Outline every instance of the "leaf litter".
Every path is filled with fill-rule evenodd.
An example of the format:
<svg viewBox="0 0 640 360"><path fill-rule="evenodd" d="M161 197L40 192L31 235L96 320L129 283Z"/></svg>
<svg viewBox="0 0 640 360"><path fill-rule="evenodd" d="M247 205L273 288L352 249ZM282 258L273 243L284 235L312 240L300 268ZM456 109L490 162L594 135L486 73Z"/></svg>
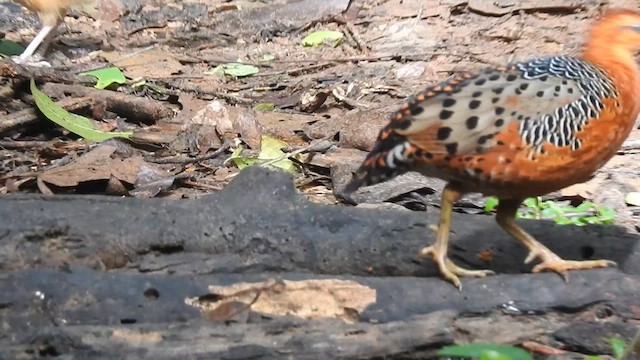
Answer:
<svg viewBox="0 0 640 360"><path fill-rule="evenodd" d="M447 1L368 1L354 6L349 0L314 1L285 1L269 4L242 1L176 3L169 0L166 7L143 6L145 1L126 3L104 0L101 9L80 9L82 17L65 19L70 32L57 36L62 47L71 44L86 51L75 54L74 64L67 54L58 51L48 59L57 67L45 77L36 71L16 70L12 78L2 78L3 93L17 96L0 104L1 130L3 135L0 192L31 191L106 193L110 186L86 187L93 182L120 183L128 196L196 197L224 187L242 167L266 163L293 173L300 190L313 201L336 203L333 190L340 187L369 150L389 115L406 97L457 72L549 53L570 53L578 48L580 35L594 13L577 3L522 1L488 5L481 2ZM548 199L570 200L574 207L585 201L604 202L616 209L616 222L634 230L640 216L635 194L640 193L640 151L633 144L640 143L640 134L635 129L624 151L598 172L591 181L549 195ZM406 179L361 194L358 203L391 201L416 210L435 205L443 184L437 180ZM33 105L21 100L19 83L33 78L44 83L33 94L42 114L32 113ZM484 212L484 199L466 198L459 202L458 211ZM83 93L87 101L71 112L56 106ZM10 27L0 24L7 41L22 40ZM310 152L312 142L323 138L333 146ZM96 144L107 140L119 150L109 153ZM613 6L629 6L622 0L615 0ZM420 194L425 205L419 205L414 194ZM85 90L95 86L100 95ZM48 124L46 118L56 121L58 126ZM17 49L8 44L9 53Z"/></svg>

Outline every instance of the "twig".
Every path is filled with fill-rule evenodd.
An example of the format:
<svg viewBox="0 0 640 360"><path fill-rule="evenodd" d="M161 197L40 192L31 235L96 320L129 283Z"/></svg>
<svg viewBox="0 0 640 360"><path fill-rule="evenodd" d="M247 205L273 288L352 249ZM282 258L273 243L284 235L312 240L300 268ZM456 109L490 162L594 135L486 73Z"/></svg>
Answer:
<svg viewBox="0 0 640 360"><path fill-rule="evenodd" d="M146 25L135 28L127 33L126 36L129 37L139 32L143 31L147 29L162 29L166 27L166 23L163 25L154 25L156 24L150 25Z"/></svg>
<svg viewBox="0 0 640 360"><path fill-rule="evenodd" d="M117 65L120 62L127 60L140 54L144 52L150 51L157 47L158 45L159 44L154 44L138 50L119 58L113 61L113 65Z"/></svg>
<svg viewBox="0 0 640 360"><path fill-rule="evenodd" d="M0 141L0 149L25 149L44 148L51 143L48 141L12 141Z"/></svg>
<svg viewBox="0 0 640 360"><path fill-rule="evenodd" d="M269 76L283 74L285 73L290 76L297 76L314 71L324 70L324 69L337 65L334 63L329 62L325 62L319 64L292 69L266 72L255 74L254 77L259 76Z"/></svg>
<svg viewBox="0 0 640 360"><path fill-rule="evenodd" d="M332 95L339 101L347 105L352 108L356 108L359 107L367 109L372 107L374 105L367 102L363 102L351 99L347 96L345 91L339 87L335 87L332 91Z"/></svg>
<svg viewBox="0 0 640 360"><path fill-rule="evenodd" d="M436 51L447 47L440 45L435 47L433 51L427 53L405 54L385 54L370 56L358 56L334 58L319 58L297 59L282 59L276 60L270 63L272 65L277 64L300 63L329 63L336 62L340 63L347 62L352 62L367 61L369 62L385 60L391 60L395 59L413 61L423 60L427 57L435 55L452 55L448 52L439 53ZM240 63L247 65L259 66L264 66L264 63L243 61Z"/></svg>
<svg viewBox="0 0 640 360"><path fill-rule="evenodd" d="M580 217L580 218L588 216L593 216L598 214L598 211L594 210L589 210L591 211L577 212L571 212L563 213L562 216L569 218ZM542 217L541 215L540 219L549 220L551 220L557 217L557 216Z"/></svg>
<svg viewBox="0 0 640 360"><path fill-rule="evenodd" d="M14 78L18 78L23 80L27 80L31 78L35 78L42 81L69 84L80 84L92 86L96 84L96 79L91 76L84 76L76 75L68 71L62 71L49 68L31 67L17 64L8 58L7 60L0 61L0 77Z"/></svg>
<svg viewBox="0 0 640 360"><path fill-rule="evenodd" d="M149 157L145 158L145 161L160 164L186 164L195 163L215 158L219 156L230 148L230 141L225 141L221 146L221 147L214 151L214 152L197 157L192 158L178 157L169 157L158 159L153 158Z"/></svg>
<svg viewBox="0 0 640 360"><path fill-rule="evenodd" d="M106 91L84 86L59 84L53 83L47 83L41 86L41 90L51 96L61 98L67 96L91 96L97 104L104 104L105 110L113 112L122 117L129 119L130 122L153 123L166 118L172 118L175 114L174 110L178 107L165 102L114 91Z"/></svg>
<svg viewBox="0 0 640 360"><path fill-rule="evenodd" d="M414 32L415 29L420 20L421 20L423 11L424 4L424 0L420 1L420 5L419 10L416 16L416 19L413 24L411 28L410 32Z"/></svg>
<svg viewBox="0 0 640 360"><path fill-rule="evenodd" d="M175 88L183 91L187 91L196 93L200 95L208 95L225 100L231 105L240 104L246 105L254 103L254 100L232 95L225 93L217 91L205 89L190 83L185 84L180 80L173 80L166 83Z"/></svg>
<svg viewBox="0 0 640 360"><path fill-rule="evenodd" d="M522 347L530 351L541 354L546 355L562 355L567 353L567 351L542 344L532 341L527 341L522 343Z"/></svg>
<svg viewBox="0 0 640 360"><path fill-rule="evenodd" d="M352 25L348 22L343 25L344 30L345 29L344 33L348 40L354 44L355 44L355 48L362 53L363 52L368 54L369 50L369 48L360 39Z"/></svg>
<svg viewBox="0 0 640 360"><path fill-rule="evenodd" d="M73 68L65 67L58 67L54 69L61 70L69 70L74 69L76 73L91 71L107 68L113 66L117 66L118 63L140 54L151 50L158 46L158 43L135 51L119 58L111 62L104 62L97 64L93 64L78 71L76 64ZM82 61L82 59L90 58L95 55L91 54L80 59L76 59L76 61Z"/></svg>
<svg viewBox="0 0 640 360"><path fill-rule="evenodd" d="M223 187L220 185L212 185L200 182L196 180L185 179L183 182L184 184L192 187L197 188L213 191L217 191L222 190Z"/></svg>
<svg viewBox="0 0 640 360"><path fill-rule="evenodd" d="M287 153L277 158L272 159L263 163L259 164L259 166L264 167L271 165L278 162L289 158L307 152L316 152L327 151L328 145L330 146L334 144L327 139L334 136L332 135L321 139L314 143L309 144L309 145L293 151Z"/></svg>

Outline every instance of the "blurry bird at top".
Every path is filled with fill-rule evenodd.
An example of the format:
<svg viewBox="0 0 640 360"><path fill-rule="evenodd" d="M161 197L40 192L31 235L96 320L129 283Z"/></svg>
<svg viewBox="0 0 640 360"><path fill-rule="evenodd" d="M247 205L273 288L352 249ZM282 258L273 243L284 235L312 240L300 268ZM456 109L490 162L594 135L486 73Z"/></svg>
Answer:
<svg viewBox="0 0 640 360"><path fill-rule="evenodd" d="M34 55L40 47L40 54L44 54L52 38L54 31L63 20L67 10L73 6L77 6L90 0L13 0L24 6L30 10L37 13L42 23L42 27L39 33L38 33L20 56L13 59L17 62L22 63L34 63Z"/></svg>

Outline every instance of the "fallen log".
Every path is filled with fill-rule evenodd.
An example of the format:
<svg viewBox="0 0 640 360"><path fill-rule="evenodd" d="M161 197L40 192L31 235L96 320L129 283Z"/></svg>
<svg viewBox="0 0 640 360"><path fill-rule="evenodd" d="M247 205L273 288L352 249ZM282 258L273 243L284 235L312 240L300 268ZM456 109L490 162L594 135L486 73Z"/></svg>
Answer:
<svg viewBox="0 0 640 360"><path fill-rule="evenodd" d="M564 340L565 348L587 352L605 349L611 336L632 337L640 316L637 306L640 300L640 278L612 269L575 272L569 284L552 274L503 275L467 282L462 293L439 278L324 276L310 274L196 275L172 275L140 274L129 271L109 272L68 269L64 270L20 270L4 274L0 280L0 307L4 336L0 337L0 358L18 358L30 353L72 355L76 358L149 358L159 359L185 357L228 358L240 359L293 357L297 359L374 358L393 356L405 358L422 358L433 355L442 346L456 342L477 341L515 344L545 336ZM212 319L185 301L188 297L215 304L223 299L208 289L211 284L219 288L243 282L260 284L267 276L301 282L317 279L349 282L374 291L373 301L348 322L335 318L300 318L294 306L283 311L278 307L254 311L254 304L246 303L248 316L242 320ZM304 293L296 292L300 300L309 299Z"/></svg>
<svg viewBox="0 0 640 360"><path fill-rule="evenodd" d="M0 350L0 357L16 358L35 355L63 355L78 358L164 358L191 357L247 359L254 358L426 358L448 343L474 341L518 344L530 340L562 346L568 359L573 351L596 354L608 350L607 339L612 336L632 337L640 317L640 269L638 237L616 226L561 227L548 222L522 221L524 227L558 254L569 259L606 258L617 261L621 268L571 272L568 284L555 274L528 274L523 247L501 231L490 216L455 214L451 248L454 258L467 267L492 269L500 275L483 279L464 279L462 293L439 278L431 261L417 258L417 250L433 240L428 225L436 223L438 214L313 204L297 193L288 174L249 167L221 192L194 200L136 199L89 196L61 196L15 195L0 197ZM301 312L314 298L329 299L311 311L316 317ZM330 303L339 310L333 315L317 315ZM338 291L326 281L339 287L348 282L348 291ZM352 305L349 300L360 300L360 306Z"/></svg>
<svg viewBox="0 0 640 360"><path fill-rule="evenodd" d="M180 271L173 269L173 262L182 263L180 253L200 253L200 259L216 273L254 273L284 271L312 272L316 274L376 276L434 276L438 274L432 262L418 257L417 250L433 242L434 233L428 226L437 223L438 211L422 213L381 209L364 209L341 206L330 206L311 203L297 194L289 175L257 168L244 171L221 192L197 199L179 201L164 199L144 200L95 196L65 196L13 195L0 198L0 270L68 264L110 269L140 266L142 271L166 271L190 273L195 269L182 266ZM550 222L521 220L524 228L559 255L569 259L607 258L616 261L624 272L640 275L639 237L617 226L560 226ZM487 268L499 273L519 274L529 272L532 266L523 264L526 252L524 247L499 228L491 216L454 214L451 254L460 264L474 268ZM490 259L481 255L490 252Z"/></svg>

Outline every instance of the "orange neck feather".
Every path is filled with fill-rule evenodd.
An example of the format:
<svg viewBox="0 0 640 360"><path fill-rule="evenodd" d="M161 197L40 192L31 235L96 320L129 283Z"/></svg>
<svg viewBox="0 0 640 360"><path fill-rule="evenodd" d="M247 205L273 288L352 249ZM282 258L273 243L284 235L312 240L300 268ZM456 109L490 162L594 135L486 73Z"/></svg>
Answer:
<svg viewBox="0 0 640 360"><path fill-rule="evenodd" d="M638 16L637 14L628 10L614 10L609 13L592 27L585 44L583 50L581 57L591 63L600 67L610 75L623 96L631 96L635 97L640 96L640 73L631 46L622 37L617 35L620 31L620 27L617 21L619 16Z"/></svg>

